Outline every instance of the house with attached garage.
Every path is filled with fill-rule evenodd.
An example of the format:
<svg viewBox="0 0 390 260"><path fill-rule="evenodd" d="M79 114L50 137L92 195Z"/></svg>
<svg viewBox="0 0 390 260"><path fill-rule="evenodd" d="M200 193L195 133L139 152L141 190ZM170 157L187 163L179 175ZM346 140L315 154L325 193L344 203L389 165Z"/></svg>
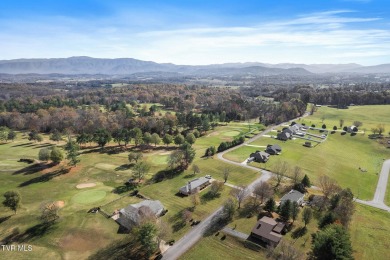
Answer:
<svg viewBox="0 0 390 260"><path fill-rule="evenodd" d="M127 230L131 230L135 226L139 225L141 222L147 218L154 217L156 218L162 215L164 211L164 206L160 201L156 200L144 200L136 204L132 204L120 210L112 217L116 222Z"/></svg>
<svg viewBox="0 0 390 260"><path fill-rule="evenodd" d="M250 240L254 241L255 242L259 240L259 241L264 243L268 245L269 246L276 247L282 238L282 233L285 226L285 224L278 222L271 218L264 216L258 221L252 230L250 236Z"/></svg>
<svg viewBox="0 0 390 260"><path fill-rule="evenodd" d="M270 154L269 154L265 152L259 151L254 152L256 153L251 153L250 155L250 159L247 161L253 161L261 163L264 163L268 161Z"/></svg>
<svg viewBox="0 0 390 260"><path fill-rule="evenodd" d="M190 181L184 186L182 186L179 190L180 193L184 195L188 195L196 193L208 186L211 182L210 183L210 178L206 178L207 176L206 177L202 177L194 179Z"/></svg>

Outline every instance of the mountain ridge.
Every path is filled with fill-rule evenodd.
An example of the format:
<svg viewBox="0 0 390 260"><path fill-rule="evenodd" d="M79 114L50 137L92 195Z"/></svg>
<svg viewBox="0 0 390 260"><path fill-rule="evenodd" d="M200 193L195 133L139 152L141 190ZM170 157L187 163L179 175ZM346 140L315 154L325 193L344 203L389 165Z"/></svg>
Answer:
<svg viewBox="0 0 390 260"><path fill-rule="evenodd" d="M169 73L173 72L188 75L213 75L217 74L246 75L260 75L264 76L277 75L294 75L298 76L307 75L329 73L390 73L390 64L383 64L372 66L363 66L355 63L337 64L303 64L285 63L273 64L257 62L231 63L203 65L178 65L170 63L159 63L151 61L145 61L132 58L115 58L111 59L105 58L94 58L86 56L76 56L67 58L48 58L26 59L0 60L0 73L11 74L54 74L52 73L76 75L77 74L95 74L118 75L130 75L136 73L165 72Z"/></svg>

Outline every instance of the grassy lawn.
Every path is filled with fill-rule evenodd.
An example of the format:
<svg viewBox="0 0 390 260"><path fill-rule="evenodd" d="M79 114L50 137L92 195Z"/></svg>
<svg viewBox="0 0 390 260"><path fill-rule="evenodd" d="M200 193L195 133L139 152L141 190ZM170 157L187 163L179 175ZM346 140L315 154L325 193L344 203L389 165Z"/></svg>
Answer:
<svg viewBox="0 0 390 260"><path fill-rule="evenodd" d="M344 120L344 126L348 126L352 125L354 121L361 121L363 124L359 130L365 129L369 130L379 124L385 124L387 127L387 133L390 129L390 105L369 105L365 106L351 106L347 109L340 109L325 107L319 107L317 111L311 116L302 119L299 123L305 123L308 125L314 124L318 127L325 123L329 129L335 126L339 127L339 120L342 119ZM325 118L323 124L322 122L322 118Z"/></svg>
<svg viewBox="0 0 390 260"><path fill-rule="evenodd" d="M363 205L356 204L356 211L350 226L350 231L353 248L355 251L355 259L388 259L388 254L390 246L389 234L390 230L390 215L388 212Z"/></svg>
<svg viewBox="0 0 390 260"><path fill-rule="evenodd" d="M209 259L224 259L228 260L243 259L266 259L264 252L257 252L253 250L249 249L244 246L243 242L233 237L227 235L226 239L222 240L222 232L217 236L212 236L203 238L192 248L179 258L182 260Z"/></svg>
<svg viewBox="0 0 390 260"><path fill-rule="evenodd" d="M285 142L264 137L255 141L250 145L265 146L268 144L279 144L282 148L282 154L277 156L271 156L269 161L265 164L252 163L253 166L265 168L272 170L273 166L282 161L288 162L292 167L296 165L300 166L313 182L315 184L318 177L322 175L327 175L337 180L342 187L349 187L357 197L367 200L371 200L375 191L379 173L382 167L383 159L390 158L390 150L385 147L374 140L369 139L366 135L359 134L355 136L344 135L337 132L334 134L330 134L327 141L312 148L307 148L303 146L304 140L299 139L291 140ZM265 148L245 146L237 149L225 155L225 158L240 162L246 159L250 153L257 149L261 150ZM359 167L368 171L366 172L360 172Z"/></svg>

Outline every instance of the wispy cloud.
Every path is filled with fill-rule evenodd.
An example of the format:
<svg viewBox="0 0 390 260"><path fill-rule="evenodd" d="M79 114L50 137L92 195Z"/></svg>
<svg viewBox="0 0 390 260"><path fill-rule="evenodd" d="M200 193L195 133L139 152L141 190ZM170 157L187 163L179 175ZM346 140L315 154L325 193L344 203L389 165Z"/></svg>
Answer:
<svg viewBox="0 0 390 260"><path fill-rule="evenodd" d="M141 18L133 17L130 22L123 17L90 22L86 20L71 19L64 17L53 17L53 23L49 23L47 19L24 22L9 21L5 23L0 23L0 45L4 56L17 53L22 57L64 57L78 55L87 55L97 57L130 57L161 62L171 62L179 64L204 64L229 62L259 61L272 63L285 62L326 63L346 62L379 63L390 59L390 29L378 27L377 22L383 22L381 17L361 17L358 12L354 12L350 10L334 10L325 12L320 12L303 15L290 19L263 22L248 26L183 26L163 25L160 29L140 28L134 25L133 21Z"/></svg>

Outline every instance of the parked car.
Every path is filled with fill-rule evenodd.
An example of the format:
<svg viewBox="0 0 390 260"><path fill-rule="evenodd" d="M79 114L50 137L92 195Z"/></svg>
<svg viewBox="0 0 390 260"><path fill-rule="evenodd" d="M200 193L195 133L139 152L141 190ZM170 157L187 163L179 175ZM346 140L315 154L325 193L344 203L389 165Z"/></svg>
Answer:
<svg viewBox="0 0 390 260"><path fill-rule="evenodd" d="M206 175L205 178L210 179L212 178L211 175Z"/></svg>

